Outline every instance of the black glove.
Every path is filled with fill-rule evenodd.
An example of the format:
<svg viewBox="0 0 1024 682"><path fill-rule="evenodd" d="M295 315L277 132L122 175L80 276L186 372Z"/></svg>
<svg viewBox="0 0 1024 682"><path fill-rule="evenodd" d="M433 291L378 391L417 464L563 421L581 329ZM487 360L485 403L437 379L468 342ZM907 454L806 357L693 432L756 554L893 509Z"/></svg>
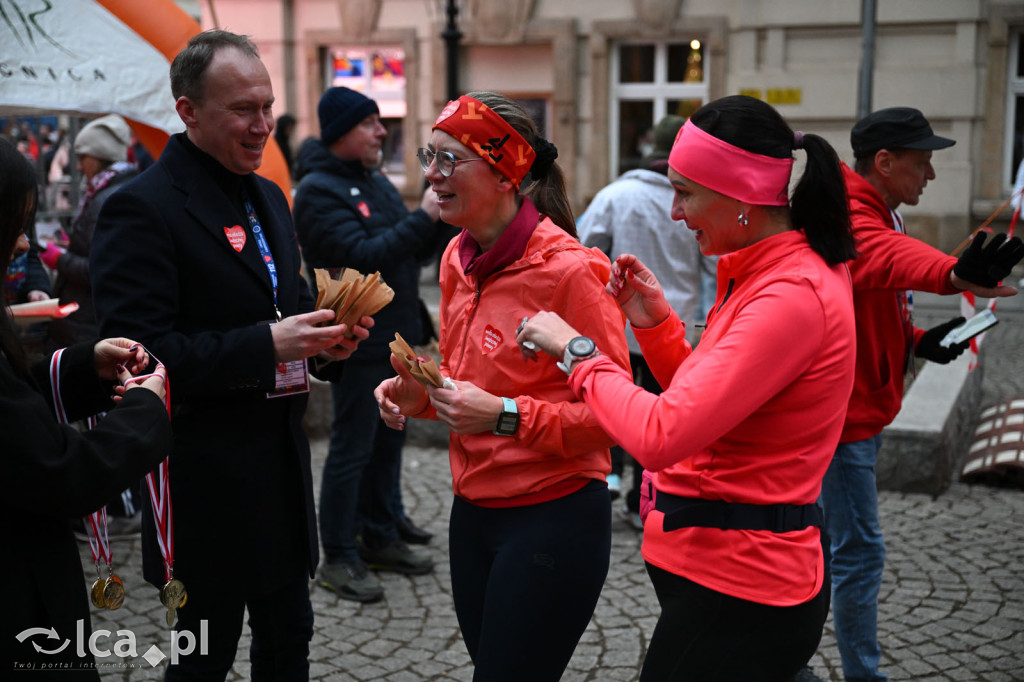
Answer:
<svg viewBox="0 0 1024 682"><path fill-rule="evenodd" d="M965 317L958 317L928 330L921 337L915 349L915 356L940 364L946 364L962 354L965 349L969 347L970 342L966 341L946 347L940 345L941 340L954 328L965 321Z"/></svg>
<svg viewBox="0 0 1024 682"><path fill-rule="evenodd" d="M996 233L986 245L986 234L979 230L970 244L960 257L953 269L954 274L968 282L989 288L997 286L999 282L1009 275L1013 267L1024 258L1024 242L1018 237L1008 240L1005 233Z"/></svg>

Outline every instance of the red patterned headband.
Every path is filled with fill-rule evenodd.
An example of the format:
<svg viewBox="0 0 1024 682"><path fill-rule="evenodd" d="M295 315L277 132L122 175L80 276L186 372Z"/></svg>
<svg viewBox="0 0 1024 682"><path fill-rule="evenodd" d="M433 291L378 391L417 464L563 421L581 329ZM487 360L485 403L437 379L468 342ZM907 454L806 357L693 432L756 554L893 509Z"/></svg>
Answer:
<svg viewBox="0 0 1024 682"><path fill-rule="evenodd" d="M792 158L786 159L771 157L747 151L716 138L687 120L677 136L669 157L669 166L686 178L731 198L750 204L780 206L788 205L788 188L793 162Z"/></svg>
<svg viewBox="0 0 1024 682"><path fill-rule="evenodd" d="M471 149L493 166L518 189L522 180L529 171L536 156L534 149L503 118L481 102L464 94L458 100L450 101L435 121L432 129L440 129Z"/></svg>

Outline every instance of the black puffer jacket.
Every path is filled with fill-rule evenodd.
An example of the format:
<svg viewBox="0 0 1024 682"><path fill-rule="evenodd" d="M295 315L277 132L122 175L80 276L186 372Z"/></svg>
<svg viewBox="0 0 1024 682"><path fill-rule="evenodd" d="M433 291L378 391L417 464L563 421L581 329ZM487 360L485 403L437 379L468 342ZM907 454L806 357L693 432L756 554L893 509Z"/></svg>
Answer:
<svg viewBox="0 0 1024 682"><path fill-rule="evenodd" d="M350 267L368 275L378 270L383 280L395 291L394 300L374 316L375 324L368 339L360 344L353 357L366 360L385 358L391 353L388 346L398 331L409 343L426 343L418 290L420 267L419 256L435 243L439 226L420 208L410 213L392 183L377 171L364 168L360 161L344 161L332 154L318 139L306 140L299 151L298 167L303 172L294 201L294 220L298 237L315 291L312 269Z"/></svg>

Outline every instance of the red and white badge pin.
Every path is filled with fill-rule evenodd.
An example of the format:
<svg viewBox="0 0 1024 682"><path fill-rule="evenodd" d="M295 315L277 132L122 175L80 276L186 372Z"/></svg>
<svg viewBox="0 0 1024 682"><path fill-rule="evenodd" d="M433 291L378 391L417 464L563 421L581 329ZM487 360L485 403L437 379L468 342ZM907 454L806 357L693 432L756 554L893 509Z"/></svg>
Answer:
<svg viewBox="0 0 1024 682"><path fill-rule="evenodd" d="M235 251L240 253L246 242L246 231L239 225L235 225L231 227L224 227L224 232L230 244Z"/></svg>
<svg viewBox="0 0 1024 682"><path fill-rule="evenodd" d="M483 334L481 349L484 354L490 353L498 347L503 340L503 336L499 330L491 325L487 325Z"/></svg>

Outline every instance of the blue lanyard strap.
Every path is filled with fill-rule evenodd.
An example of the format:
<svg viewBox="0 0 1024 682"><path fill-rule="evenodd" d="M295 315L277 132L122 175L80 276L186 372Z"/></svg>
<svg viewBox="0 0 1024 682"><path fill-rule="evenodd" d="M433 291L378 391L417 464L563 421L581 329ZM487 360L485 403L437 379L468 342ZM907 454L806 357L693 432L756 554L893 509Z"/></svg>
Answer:
<svg viewBox="0 0 1024 682"><path fill-rule="evenodd" d="M260 252L263 261L267 268L271 281L273 292L275 311L278 320L282 318L278 305L278 279L276 267L267 241L252 204L247 193L243 192L243 200L250 227Z"/></svg>

